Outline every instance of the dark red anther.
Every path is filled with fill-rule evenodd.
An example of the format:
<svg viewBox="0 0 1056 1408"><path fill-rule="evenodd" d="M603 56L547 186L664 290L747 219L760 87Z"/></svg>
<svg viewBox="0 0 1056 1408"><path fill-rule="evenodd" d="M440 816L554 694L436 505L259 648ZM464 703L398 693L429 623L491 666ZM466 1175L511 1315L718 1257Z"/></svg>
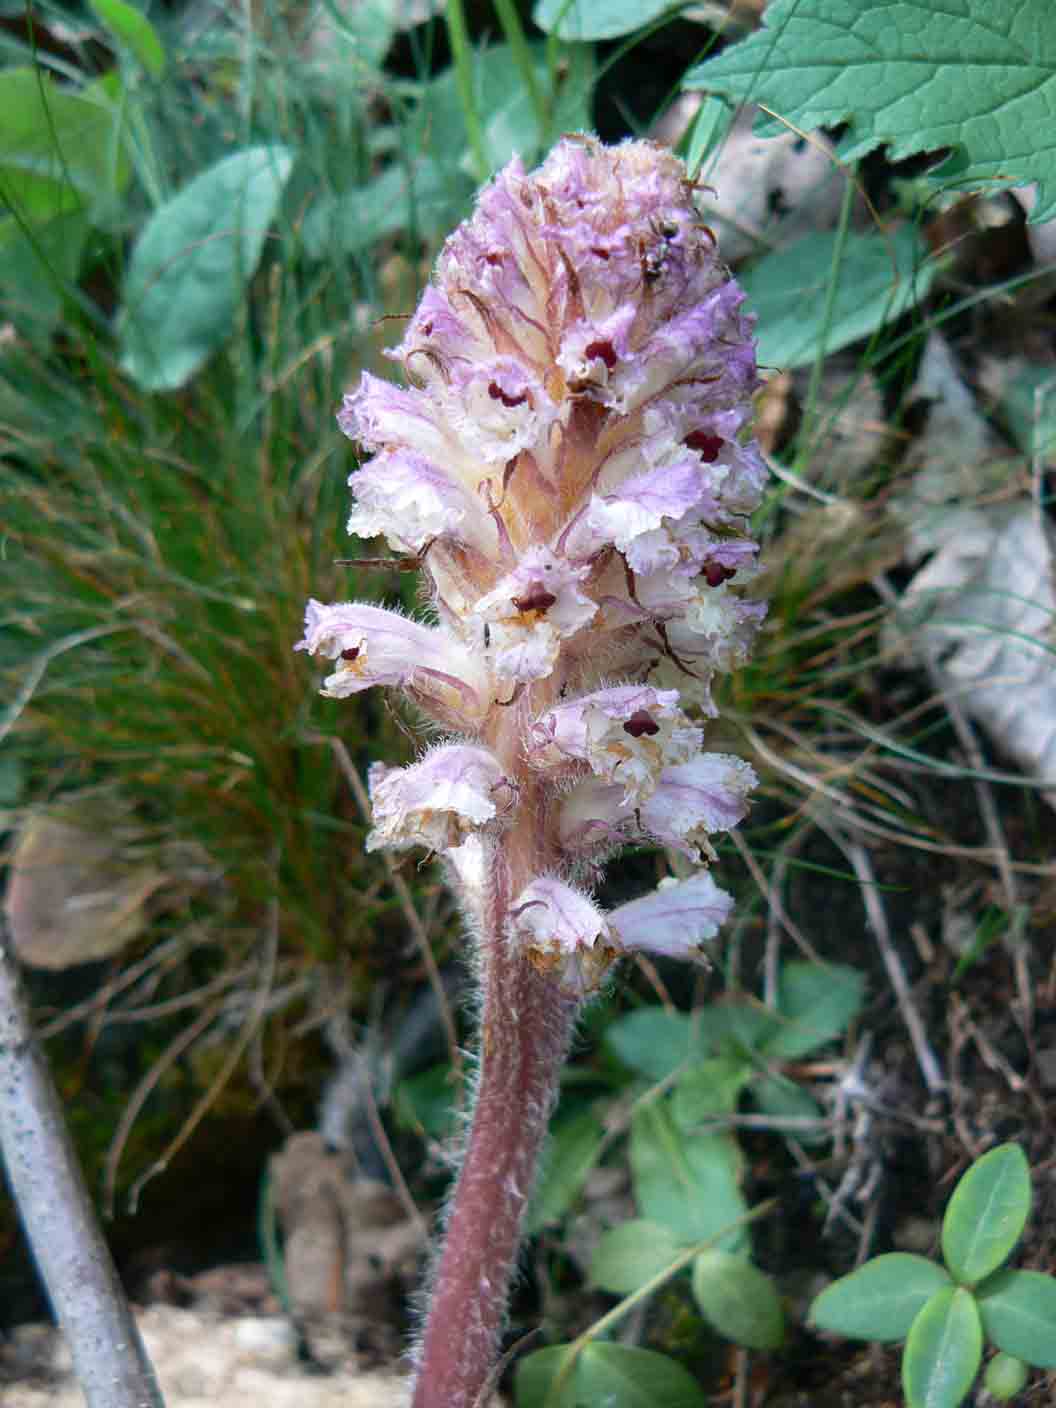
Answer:
<svg viewBox="0 0 1056 1408"><path fill-rule="evenodd" d="M727 567L715 562L710 562L704 569L703 574L708 586L714 588L719 586L736 575L736 568Z"/></svg>
<svg viewBox="0 0 1056 1408"><path fill-rule="evenodd" d="M610 372L614 367L618 360L617 354L611 340L601 339L587 345L584 351L584 355L587 360L599 359L603 361Z"/></svg>
<svg viewBox="0 0 1056 1408"><path fill-rule="evenodd" d="M717 457L724 443L722 438L703 431L694 431L687 436L684 443L691 449L696 450L706 462L713 462Z"/></svg>
<svg viewBox="0 0 1056 1408"><path fill-rule="evenodd" d="M515 396L511 396L504 392L498 384L493 381L488 385L488 394L493 399L501 401L504 406L511 408L524 404L528 401L528 392L523 392Z"/></svg>
<svg viewBox="0 0 1056 1408"><path fill-rule="evenodd" d="M660 731L660 727L646 709L640 709L630 716L623 724L623 729L632 737L637 739L643 736L654 736Z"/></svg>
<svg viewBox="0 0 1056 1408"><path fill-rule="evenodd" d="M558 597L541 586L537 586L524 595L512 598L512 604L521 612L545 612L557 601Z"/></svg>
<svg viewBox="0 0 1056 1408"><path fill-rule="evenodd" d="M341 651L340 658L347 661L353 661L359 656L361 648L357 646L345 649Z"/></svg>

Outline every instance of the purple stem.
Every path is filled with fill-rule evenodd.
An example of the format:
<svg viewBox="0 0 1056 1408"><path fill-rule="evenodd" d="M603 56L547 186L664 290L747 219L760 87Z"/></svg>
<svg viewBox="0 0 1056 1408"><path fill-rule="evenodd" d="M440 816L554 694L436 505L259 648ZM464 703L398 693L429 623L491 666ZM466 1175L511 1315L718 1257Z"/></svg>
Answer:
<svg viewBox="0 0 1056 1408"><path fill-rule="evenodd" d="M507 945L503 936L510 896L518 893L526 877L514 878L513 847L505 847L497 861L482 952L484 966L480 1075L468 1147L449 1211L445 1243L434 1280L412 1408L475 1408L487 1389L505 1313L509 1284L517 1254L522 1220L558 1090L560 1072L569 1044L579 1002Z"/></svg>

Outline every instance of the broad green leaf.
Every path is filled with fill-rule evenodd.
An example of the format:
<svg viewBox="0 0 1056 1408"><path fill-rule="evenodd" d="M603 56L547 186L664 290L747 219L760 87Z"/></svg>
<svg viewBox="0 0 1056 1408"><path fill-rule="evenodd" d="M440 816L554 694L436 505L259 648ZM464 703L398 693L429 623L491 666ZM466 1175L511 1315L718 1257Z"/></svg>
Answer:
<svg viewBox="0 0 1056 1408"><path fill-rule="evenodd" d="M835 1281L816 1297L809 1310L808 1322L814 1327L849 1337L884 1342L895 1342L905 1339L916 1317L936 1292L951 1285L949 1276L941 1266L920 1256L904 1253L890 1253L870 1260L857 1270Z"/></svg>
<svg viewBox="0 0 1056 1408"><path fill-rule="evenodd" d="M978 1287L976 1292L985 1333L991 1342L1007 1353L1042 1368L1056 1368L1056 1279L1036 1271L1001 1270Z"/></svg>
<svg viewBox="0 0 1056 1408"><path fill-rule="evenodd" d="M827 290L834 273L832 260L839 236L834 232L809 235L766 256L740 277L750 311L758 314L757 353L761 365L786 369L810 363L822 352L831 353L871 334L906 311L926 293L934 269L925 262L926 251L915 230L903 225L888 236L879 233L847 234L836 275L837 285L830 307Z"/></svg>
<svg viewBox="0 0 1056 1408"><path fill-rule="evenodd" d="M672 1098L672 1112L676 1123L685 1128L690 1128L713 1116L732 1113L736 1107L739 1094L752 1074L752 1068L741 1060L727 1058L713 1058L690 1066L678 1080Z"/></svg>
<svg viewBox="0 0 1056 1408"><path fill-rule="evenodd" d="M1029 1374L1028 1364L1001 1351L985 1366L983 1380L984 1388L996 1401L1003 1402L1012 1399L1025 1387Z"/></svg>
<svg viewBox="0 0 1056 1408"><path fill-rule="evenodd" d="M300 233L308 256L313 259L324 259L368 249L381 238L412 229L420 236L433 240L457 221L471 193L471 182L461 178L452 179L452 173L426 157L405 168L402 164L388 167L368 185L318 200L305 217Z"/></svg>
<svg viewBox="0 0 1056 1408"><path fill-rule="evenodd" d="M779 1029L766 1042L765 1050L769 1058L781 1061L795 1060L842 1035L862 1007L866 980L861 970L843 965L793 961L784 964L779 976L777 1006L781 1021Z"/></svg>
<svg viewBox="0 0 1056 1408"><path fill-rule="evenodd" d="M1056 26L1051 0L980 4L980 0L898 0L880 5L868 0L772 0L760 31L690 71L683 85L761 104L802 131L850 123L839 151L844 159L858 158L880 145L888 145L893 160L950 147L955 150L930 176L945 186L972 188L995 180L1005 186L1039 182L1038 201L1030 219L1036 223L1056 217L1056 142L1024 139L1024 134L1049 134L1056 100ZM756 130L783 130L772 120Z"/></svg>
<svg viewBox="0 0 1056 1408"><path fill-rule="evenodd" d="M682 1012L669 1012L657 1007L645 1007L625 1015L609 1026L604 1035L605 1045L624 1065L654 1081L662 1080L700 1050L694 1041L691 1019Z"/></svg>
<svg viewBox="0 0 1056 1408"><path fill-rule="evenodd" d="M136 242L126 280L118 326L123 350L122 367L145 390L172 390L184 385L230 333L246 283L256 269L267 230L273 219L294 159L289 149L278 145L251 147L226 158L205 171L153 214Z"/></svg>
<svg viewBox="0 0 1056 1408"><path fill-rule="evenodd" d="M598 1159L604 1137L603 1127L592 1114L587 1113L563 1122L554 1131L547 1155L542 1177L532 1201L526 1221L526 1232L532 1234L560 1219L577 1198L588 1175Z"/></svg>
<svg viewBox="0 0 1056 1408"><path fill-rule="evenodd" d="M670 0L539 0L533 11L533 22L545 32L556 34L559 38L574 41L591 41L616 38L633 32L651 23L667 11L678 9Z"/></svg>
<svg viewBox="0 0 1056 1408"><path fill-rule="evenodd" d="M24 231L13 218L0 219L0 299L4 318L9 319L25 336L38 343L47 342L61 314L63 291L76 283L89 226L86 216L79 212L68 212Z"/></svg>
<svg viewBox="0 0 1056 1408"><path fill-rule="evenodd" d="M721 1335L739 1345L760 1350L778 1349L784 1338L784 1316L780 1298L773 1280L743 1257L717 1249L702 1252L694 1261L692 1275L693 1292L703 1316Z"/></svg>
<svg viewBox="0 0 1056 1408"><path fill-rule="evenodd" d="M600 1408L701 1408L708 1402L700 1386L683 1367L661 1353L620 1344L594 1340L583 1347L558 1396L550 1397L550 1388L561 1369L570 1345L553 1346L526 1356L518 1366L515 1378L516 1408Z"/></svg>
<svg viewBox="0 0 1056 1408"><path fill-rule="evenodd" d="M963 1401L980 1367L983 1341L979 1312L974 1297L965 1289L948 1287L936 1292L915 1319L910 1330L902 1360L902 1381L908 1408L954 1408Z"/></svg>
<svg viewBox="0 0 1056 1408"><path fill-rule="evenodd" d="M761 1076L750 1085L751 1097L762 1113L778 1119L806 1119L818 1122L815 1126L793 1127L777 1131L806 1144L817 1143L827 1137L823 1111L810 1094L791 1079L777 1076Z"/></svg>
<svg viewBox="0 0 1056 1408"><path fill-rule="evenodd" d="M642 1219L634 1219L607 1230L600 1238L591 1261L591 1280L604 1290L622 1295L631 1293L660 1273L676 1259L681 1248L674 1234L665 1226Z"/></svg>
<svg viewBox="0 0 1056 1408"><path fill-rule="evenodd" d="M90 0L91 7L99 19L110 32L134 57L144 70L156 78L160 78L165 70L165 52L160 39L154 27L143 13L125 0Z"/></svg>
<svg viewBox="0 0 1056 1408"><path fill-rule="evenodd" d="M947 1206L942 1225L942 1250L947 1265L953 1277L962 1284L973 1285L988 1276L1004 1262L1021 1235L1031 1206L1031 1186L1029 1166L1022 1150L1018 1144L1004 1144L993 1149L974 1162L959 1181Z"/></svg>
<svg viewBox="0 0 1056 1408"><path fill-rule="evenodd" d="M119 111L114 101L120 86L108 76L76 92L58 88L43 69L21 68L0 70L0 201L31 223L46 222L64 213L80 212L92 217L112 200L129 180L129 165L120 134Z"/></svg>
<svg viewBox="0 0 1056 1408"><path fill-rule="evenodd" d="M654 1103L641 1108L632 1121L630 1156L636 1200L643 1217L664 1224L680 1242L691 1243L715 1236L744 1216L748 1209L740 1189L742 1159L737 1144L727 1135L687 1135L678 1130L664 1104ZM719 1245L734 1252L747 1244L747 1231L743 1226L722 1235Z"/></svg>

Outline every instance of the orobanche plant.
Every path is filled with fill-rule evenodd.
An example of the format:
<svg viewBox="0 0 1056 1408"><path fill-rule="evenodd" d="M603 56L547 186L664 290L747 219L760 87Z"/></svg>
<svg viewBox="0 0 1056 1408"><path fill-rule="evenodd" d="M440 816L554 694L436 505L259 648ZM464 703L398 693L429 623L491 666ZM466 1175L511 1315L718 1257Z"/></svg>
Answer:
<svg viewBox="0 0 1056 1408"><path fill-rule="evenodd" d="M430 285L393 356L404 367L406 389L366 374L339 414L342 429L374 455L350 477L355 500L348 529L361 538L383 535L399 555L416 554L424 575L430 622L361 603L309 604L302 648L335 661L322 693L340 699L376 685L399 688L442 736L409 768L373 767L374 847L425 847L443 857L473 940L481 992L479 1058L473 1118L431 1285L414 1398L415 1408L464 1408L481 1401L490 1377L524 1214L577 1011L619 957L642 949L690 959L730 914L732 902L704 869L605 913L593 898L604 862L625 843L652 839L698 862L712 858L707 836L738 823L756 778L744 760L703 750L713 676L742 662L765 608L741 593L753 575L757 549L747 530L765 480L764 464L745 431L757 378L750 323L739 311L743 296L720 261L683 165L665 150L642 140L607 149L589 136L568 136L531 175L516 158L481 193L474 215L447 240Z"/></svg>
<svg viewBox="0 0 1056 1408"><path fill-rule="evenodd" d="M915 1254L895 1253L879 1256L826 1288L810 1307L810 1322L818 1328L873 1341L906 1341L902 1364L903 1387L909 1408L955 1408L966 1396L981 1365L984 1337L1000 1351L987 1365L983 1381L990 1394L1001 1402L1015 1395L1026 1381L1026 1365L1056 1368L1056 1278L1034 1271L1009 1269L1005 1265L1025 1226L1032 1200L1029 1166L1020 1146L1006 1143L981 1156L961 1177L946 1209L940 1238L944 1265Z"/></svg>

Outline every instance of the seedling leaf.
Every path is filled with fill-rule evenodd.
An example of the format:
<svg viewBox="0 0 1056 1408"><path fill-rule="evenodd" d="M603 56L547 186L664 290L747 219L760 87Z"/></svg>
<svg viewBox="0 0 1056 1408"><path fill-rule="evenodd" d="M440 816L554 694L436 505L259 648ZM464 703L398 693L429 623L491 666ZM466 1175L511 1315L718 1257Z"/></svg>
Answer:
<svg viewBox="0 0 1056 1408"><path fill-rule="evenodd" d="M943 1255L953 1277L963 1285L973 1285L988 1276L1004 1262L1022 1233L1031 1206L1031 1188L1029 1166L1022 1150L1016 1143L995 1147L975 1162L960 1179L948 1204L943 1221L942 1242Z"/></svg>
<svg viewBox="0 0 1056 1408"><path fill-rule="evenodd" d="M740 1189L741 1157L735 1142L726 1135L687 1136L677 1129L665 1105L653 1104L640 1109L632 1122L630 1154L636 1200L643 1216L666 1226L677 1240L688 1244L715 1236L747 1214L747 1206ZM746 1229L739 1227L723 1236L720 1245L735 1251L746 1244Z"/></svg>
<svg viewBox="0 0 1056 1408"><path fill-rule="evenodd" d="M891 1253L874 1258L855 1271L832 1283L814 1300L809 1313L809 1322L814 1327L849 1337L884 1342L897 1342L906 1338L915 1319L935 1293L952 1285L944 1268L920 1256L906 1253Z"/></svg>
<svg viewBox="0 0 1056 1408"><path fill-rule="evenodd" d="M608 1230L601 1236L591 1262L591 1280L606 1291L622 1295L630 1294L662 1271L677 1258L680 1248L679 1243L668 1227L643 1219L634 1219Z"/></svg>
<svg viewBox="0 0 1056 1408"><path fill-rule="evenodd" d="M983 1341L979 1312L974 1297L966 1289L948 1287L935 1293L914 1321L909 1333L902 1361L902 1382L909 1408L956 1408L966 1395L980 1367Z"/></svg>
<svg viewBox="0 0 1056 1408"><path fill-rule="evenodd" d="M779 1347L784 1337L784 1317L779 1295L772 1279L744 1258L718 1249L710 1249L694 1259L692 1277L693 1292L703 1316L721 1335L739 1345L760 1350L771 1350Z"/></svg>
<svg viewBox="0 0 1056 1408"><path fill-rule="evenodd" d="M656 1007L647 1007L627 1014L607 1028L604 1039L606 1046L624 1065L654 1081L662 1080L689 1058L691 1054L701 1054L701 1044L692 1042L692 1025L689 1017L679 1012L668 1012Z"/></svg>
<svg viewBox="0 0 1056 1408"><path fill-rule="evenodd" d="M775 1060L795 1060L840 1036L861 1009L865 986L864 974L855 968L836 964L820 964L793 961L785 964L780 973L777 1004L783 1024L766 1043L766 1055Z"/></svg>
<svg viewBox="0 0 1056 1408"><path fill-rule="evenodd" d="M557 1395L551 1396L550 1390L561 1369L570 1345L553 1346L528 1355L518 1366L515 1382L517 1408L592 1408L655 1408L658 1403L667 1408L705 1408L707 1400L701 1388L682 1366L658 1352L607 1342L592 1342L583 1347Z"/></svg>
<svg viewBox="0 0 1056 1408"><path fill-rule="evenodd" d="M1009 1354L1042 1368L1056 1368L1056 1281L1050 1276L1034 1271L1001 1270L977 1289L980 1313L987 1338L999 1348Z"/></svg>

